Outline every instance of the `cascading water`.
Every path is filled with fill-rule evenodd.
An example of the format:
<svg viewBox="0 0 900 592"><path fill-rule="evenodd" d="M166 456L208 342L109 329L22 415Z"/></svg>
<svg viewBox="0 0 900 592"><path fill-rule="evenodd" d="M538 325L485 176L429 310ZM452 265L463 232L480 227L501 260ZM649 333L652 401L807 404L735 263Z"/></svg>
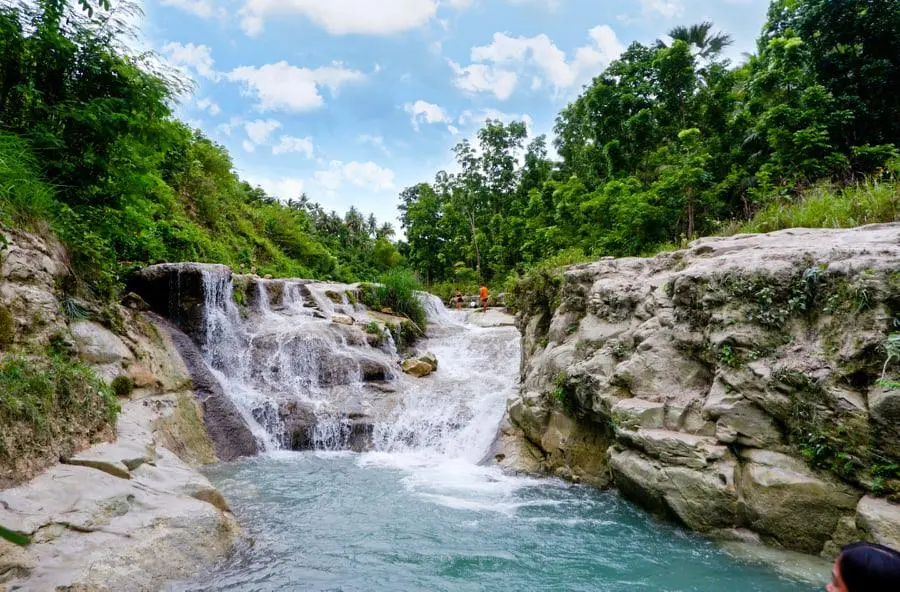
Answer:
<svg viewBox="0 0 900 592"><path fill-rule="evenodd" d="M467 325L463 314L448 311L436 296L418 294L428 315L430 338L418 345L436 354L440 365L438 371L425 379L408 378L399 371L397 351L389 331L384 331L380 345L371 345L360 327L371 320L366 310L357 311L347 300L347 286L252 278L244 293L250 295L243 307L233 300L234 282L228 273L212 268L203 272L206 317L203 352L205 359L266 450L293 447L297 408L309 416L304 447L332 450L350 447L355 435L362 434L372 442L356 446L383 452L425 451L477 460L492 442L503 413L506 397L515 388L519 354L518 335L514 329L483 329ZM355 326L339 324L337 314L357 322Z"/></svg>

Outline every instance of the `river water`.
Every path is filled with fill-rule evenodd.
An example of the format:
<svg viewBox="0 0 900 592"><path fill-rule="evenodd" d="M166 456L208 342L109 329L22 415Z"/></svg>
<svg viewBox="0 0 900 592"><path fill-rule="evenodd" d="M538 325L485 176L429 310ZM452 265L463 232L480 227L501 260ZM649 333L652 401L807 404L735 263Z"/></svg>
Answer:
<svg viewBox="0 0 900 592"><path fill-rule="evenodd" d="M659 522L614 494L552 480L511 476L478 464L489 449L503 415L506 399L516 388L519 364L519 333L513 328L479 328L465 322L465 314L449 313L433 300L427 301L432 335L423 346L437 355L440 365L435 375L417 380L399 376L395 404L375 426L373 452L358 454L336 450L290 452L272 449L260 457L210 468L207 476L221 489L252 542L196 581L172 586L173 591L478 591L509 590L763 592L822 590L821 586L783 576L764 565L736 559L713 543L670 524ZM242 378L222 365L222 373L246 404L248 391L265 397L266 387L245 370ZM280 360L292 348L279 347ZM328 398L326 389L314 396Z"/></svg>

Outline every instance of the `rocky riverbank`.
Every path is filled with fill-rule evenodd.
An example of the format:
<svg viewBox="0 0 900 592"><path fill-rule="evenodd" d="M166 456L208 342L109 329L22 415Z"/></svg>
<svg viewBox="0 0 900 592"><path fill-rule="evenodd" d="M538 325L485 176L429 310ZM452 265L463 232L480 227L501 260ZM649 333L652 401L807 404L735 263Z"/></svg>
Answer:
<svg viewBox="0 0 900 592"><path fill-rule="evenodd" d="M0 267L0 313L8 331L1 343L3 364L20 359L19 368L34 370L32 390L50 386L45 399L21 400L6 391L0 451L0 513L1 525L32 536L32 544L22 549L0 540L0 590L157 590L172 579L186 578L231 552L239 537L239 529L222 496L197 469L218 459L206 431L191 376L166 330L136 306L100 305L67 297L63 288L70 280L65 251L52 239L10 231ZM89 389L109 389L88 376L87 366L105 383L114 385L121 413L109 424L106 411L111 393L100 396ZM27 413L9 414L27 404L35 407Z"/></svg>
<svg viewBox="0 0 900 592"><path fill-rule="evenodd" d="M516 296L523 339L522 389L510 402L494 459L505 466L529 472L545 472L603 487L615 486L627 497L692 529L720 537L755 540L808 553L832 555L841 544L864 537L900 548L900 429L900 392L897 388L898 364L888 354L889 334L900 330L900 225L881 225L850 230L792 230L770 234L699 240L688 249L651 258L608 259L568 268L563 275L535 275Z"/></svg>

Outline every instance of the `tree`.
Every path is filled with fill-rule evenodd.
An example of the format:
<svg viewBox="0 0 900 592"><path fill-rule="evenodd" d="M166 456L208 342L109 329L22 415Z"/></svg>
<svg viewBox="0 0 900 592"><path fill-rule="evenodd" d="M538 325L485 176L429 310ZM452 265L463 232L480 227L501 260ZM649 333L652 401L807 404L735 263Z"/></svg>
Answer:
<svg viewBox="0 0 900 592"><path fill-rule="evenodd" d="M709 60L719 56L725 48L733 44L733 40L731 36L721 32L712 33L714 25L709 20L704 22L688 26L675 26L667 35L675 41L682 41L691 47L696 48L696 55L702 59ZM658 40L658 45L665 46L664 42Z"/></svg>

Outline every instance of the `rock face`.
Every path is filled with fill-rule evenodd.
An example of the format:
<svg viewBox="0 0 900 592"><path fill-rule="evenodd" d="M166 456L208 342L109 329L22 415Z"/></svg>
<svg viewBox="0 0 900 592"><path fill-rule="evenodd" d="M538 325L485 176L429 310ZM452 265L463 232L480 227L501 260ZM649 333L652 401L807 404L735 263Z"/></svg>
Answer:
<svg viewBox="0 0 900 592"><path fill-rule="evenodd" d="M117 443L97 446L53 468L24 486L0 492L0 525L31 535L33 543L25 549L14 549L11 544L0 542L0 585L7 584L12 589L35 590L74 589L139 591L160 589L169 580L190 578L200 569L231 552L240 532L220 493L203 476L165 448L156 446L159 425L176 413L196 413L196 409L180 410L179 400L167 395L126 403L119 420Z"/></svg>
<svg viewBox="0 0 900 592"><path fill-rule="evenodd" d="M186 578L232 551L239 530L220 493L199 473L195 466L217 460L191 389L191 376L170 337L145 314L146 304L136 297L125 298L126 305L82 301L69 292L74 289L64 249L52 239L4 230L7 248L0 256L0 353L33 364L51 379L78 368L77 377L87 376L83 364L108 383L119 377L131 379L134 386L119 403L123 409L114 425L109 424L108 401L98 396L43 408L44 430L38 431L32 422L13 419L0 413L0 525L33 535L31 546L22 549L0 540L0 590L159 590L168 580ZM48 357L48 348L57 355L52 364ZM91 395L98 382L91 378Z"/></svg>
<svg viewBox="0 0 900 592"><path fill-rule="evenodd" d="M890 224L847 230L797 230L696 241L689 249L646 259L610 259L571 267L558 277L543 276L525 284L516 296L523 346L522 389L508 404L508 420L493 459L508 468L535 469L601 485L610 481L630 498L697 531L726 536L749 529L768 543L809 553L831 553L854 537L890 541L900 535L900 507L889 500L900 499L900 474L890 466L900 462L900 397L895 387L900 364L886 361L885 345L900 312L900 225Z"/></svg>
<svg viewBox="0 0 900 592"><path fill-rule="evenodd" d="M214 445L217 458L225 461L230 461L243 456L253 456L259 452L259 446L255 437L235 406L206 364L198 348L187 335L161 317L151 317L161 331L165 331L183 360L190 375L194 395L202 408L202 415L208 434Z"/></svg>

